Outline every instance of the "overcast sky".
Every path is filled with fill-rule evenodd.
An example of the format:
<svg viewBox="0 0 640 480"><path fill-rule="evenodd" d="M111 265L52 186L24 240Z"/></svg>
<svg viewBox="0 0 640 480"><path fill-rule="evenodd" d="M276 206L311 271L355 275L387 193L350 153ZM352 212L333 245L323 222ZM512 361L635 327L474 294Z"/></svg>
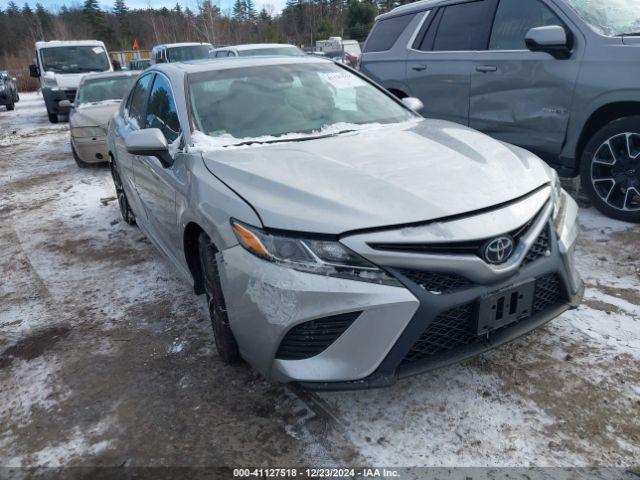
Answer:
<svg viewBox="0 0 640 480"><path fill-rule="evenodd" d="M178 2L183 9L187 7L197 11L198 0L159 0L125 0L126 4L131 8L147 8L149 5L154 8L159 8L165 6L172 9ZM57 10L61 5L80 7L83 2L79 0L39 0L47 9ZM273 11L276 13L281 11L285 4L286 0L253 0L258 11L264 6L272 6ZM234 0L212 0L212 2L220 7L223 11L230 10ZM113 5L113 0L99 0L102 9L111 9ZM10 0L0 0L0 8L5 9ZM37 0L26 0L33 7L39 1ZM24 0L14 0L17 5L21 6L25 3Z"/></svg>

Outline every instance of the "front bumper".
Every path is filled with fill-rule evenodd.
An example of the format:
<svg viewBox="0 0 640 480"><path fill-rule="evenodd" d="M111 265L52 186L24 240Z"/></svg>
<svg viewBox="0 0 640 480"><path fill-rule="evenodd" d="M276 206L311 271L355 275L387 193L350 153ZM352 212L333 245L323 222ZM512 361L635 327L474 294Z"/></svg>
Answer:
<svg viewBox="0 0 640 480"><path fill-rule="evenodd" d="M510 341L538 327L580 303L584 287L573 265L572 256L577 234L577 205L568 197L557 228L551 226L549 203L538 213L530 234L541 238L546 231L548 248L545 254L524 262L527 251L520 251L520 260L492 277L470 260L466 262L473 267L467 274L471 281L450 291L435 293L426 289L406 268L406 263L399 267L381 265L402 283L404 288L380 285L297 272L257 258L237 246L220 253L221 278L231 327L238 342L242 356L268 378L283 382L295 382L308 389L337 390L372 388L389 386L399 379L463 360ZM475 321L479 299L519 284L536 280L534 308L530 315L481 337L471 333L471 324ZM355 321L321 353L304 359L278 358L281 346L296 326L355 312ZM442 274L448 272L441 259L420 254L419 271L424 274L426 262L433 261ZM456 275L468 267L462 262L455 266ZM471 224L465 219L459 222L468 232ZM521 241L529 248L536 238ZM298 336L313 342L318 340L314 336ZM516 206L518 211L527 211L524 204Z"/></svg>
<svg viewBox="0 0 640 480"><path fill-rule="evenodd" d="M72 136L71 139L72 146L78 157L83 161L87 163L102 163L108 160L108 151L106 139L106 136L86 137L76 137Z"/></svg>

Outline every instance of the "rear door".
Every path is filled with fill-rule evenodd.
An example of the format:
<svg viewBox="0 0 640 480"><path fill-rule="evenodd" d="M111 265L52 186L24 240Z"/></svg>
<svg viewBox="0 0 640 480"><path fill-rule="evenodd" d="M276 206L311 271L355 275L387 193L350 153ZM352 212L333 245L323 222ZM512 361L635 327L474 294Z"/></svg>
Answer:
<svg viewBox="0 0 640 480"><path fill-rule="evenodd" d="M421 113L427 117L443 119L467 125L469 121L469 103L471 71L475 63L476 51L485 49L497 0L478 0L448 5L430 13L431 18L427 18L409 51L407 66L407 76L412 95L421 99L425 106Z"/></svg>
<svg viewBox="0 0 640 480"><path fill-rule="evenodd" d="M527 148L553 163L560 152L565 138L576 79L579 69L579 39L561 18L562 12L540 0L500 0L487 50L479 52L472 72L470 114L470 126L501 140ZM563 26L574 45L571 59L558 60L546 53L529 51L525 44L525 37L530 28L551 25Z"/></svg>

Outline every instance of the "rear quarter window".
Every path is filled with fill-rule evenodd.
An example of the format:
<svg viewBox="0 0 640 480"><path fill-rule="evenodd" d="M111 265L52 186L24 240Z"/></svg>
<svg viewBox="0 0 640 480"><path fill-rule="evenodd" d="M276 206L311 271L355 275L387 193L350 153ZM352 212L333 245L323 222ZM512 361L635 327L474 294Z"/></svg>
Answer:
<svg viewBox="0 0 640 480"><path fill-rule="evenodd" d="M364 52L379 52L391 49L399 37L418 12L385 19L377 22L369 36L365 45Z"/></svg>

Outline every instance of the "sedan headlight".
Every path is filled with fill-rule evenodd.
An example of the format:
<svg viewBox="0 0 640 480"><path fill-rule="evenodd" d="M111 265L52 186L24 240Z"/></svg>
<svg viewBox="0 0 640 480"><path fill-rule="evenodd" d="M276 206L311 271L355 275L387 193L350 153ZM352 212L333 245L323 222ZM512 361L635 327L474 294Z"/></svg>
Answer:
<svg viewBox="0 0 640 480"><path fill-rule="evenodd" d="M71 131L72 136L77 137L100 137L106 135L106 129L96 126L94 127L80 127L72 128Z"/></svg>
<svg viewBox="0 0 640 480"><path fill-rule="evenodd" d="M261 229L232 220L231 226L239 242L246 250L260 258L303 272L394 286L402 286L398 281L376 266L345 247L337 241L278 235L265 232Z"/></svg>

